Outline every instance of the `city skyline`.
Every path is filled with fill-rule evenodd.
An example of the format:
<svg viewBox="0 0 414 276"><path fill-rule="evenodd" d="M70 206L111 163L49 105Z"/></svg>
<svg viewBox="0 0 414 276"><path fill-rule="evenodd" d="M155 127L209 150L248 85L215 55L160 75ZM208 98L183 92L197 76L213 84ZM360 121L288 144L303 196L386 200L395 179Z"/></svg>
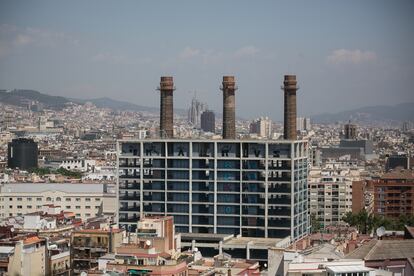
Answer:
<svg viewBox="0 0 414 276"><path fill-rule="evenodd" d="M263 2L259 5L250 5L246 2L215 2L207 4L184 1L176 3L153 2L149 3L125 2L121 5L108 2L76 2L69 4L48 2L6 2L1 2L0 37L0 81L4 89L23 88L39 90L44 93L69 97L90 98L109 97L148 106L157 106L156 86L159 75L173 75L177 88L174 107L185 108L193 95L187 91L198 90L198 97L216 112L221 110L221 93L219 89L222 75L234 75L238 84L236 115L243 117L257 117L265 115L280 119L283 114L283 93L280 89L283 75L291 73L298 75L300 116L305 116L380 104L396 104L413 100L410 83L413 72L414 56L411 50L413 43L410 27L414 20L409 16L414 6L409 0L391 4L385 1L334 3L316 5L304 2L288 3Z"/></svg>

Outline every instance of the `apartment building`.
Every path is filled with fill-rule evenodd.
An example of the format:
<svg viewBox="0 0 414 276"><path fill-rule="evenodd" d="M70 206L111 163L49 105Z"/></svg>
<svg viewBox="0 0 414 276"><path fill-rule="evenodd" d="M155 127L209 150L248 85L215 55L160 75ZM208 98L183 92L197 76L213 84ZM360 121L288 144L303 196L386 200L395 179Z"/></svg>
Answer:
<svg viewBox="0 0 414 276"><path fill-rule="evenodd" d="M340 223L343 217L346 212L352 211L352 185L353 181L360 180L363 168L358 166L356 162L342 161L330 161L319 167L314 167L310 170L309 181L309 196L310 214L315 215L316 219L324 226Z"/></svg>
<svg viewBox="0 0 414 276"><path fill-rule="evenodd" d="M46 240L38 238L37 236L33 236L29 237L23 237L20 239L0 241L0 275L49 275L47 260L47 255Z"/></svg>
<svg viewBox="0 0 414 276"><path fill-rule="evenodd" d="M308 233L308 185L307 181L308 167L307 159L308 153L308 145L306 141L287 140L209 140L147 139L118 141L118 192L119 206L117 218L120 226L135 232L139 219L146 215L162 215L173 216L176 232L228 234L240 234L244 236L284 238L289 236L293 239L299 239Z"/></svg>
<svg viewBox="0 0 414 276"><path fill-rule="evenodd" d="M114 214L116 211L116 197L115 190L106 184L52 183L9 183L0 185L0 219L13 216L17 216L42 210L42 206L52 204L60 206L63 211L73 212L77 218L84 220L94 217L99 214Z"/></svg>
<svg viewBox="0 0 414 276"><path fill-rule="evenodd" d="M378 180L373 182L374 190L374 214L391 218L397 218L402 215L414 215L414 172L411 170L406 170L402 169L400 170L396 170L386 173Z"/></svg>
<svg viewBox="0 0 414 276"><path fill-rule="evenodd" d="M77 275L84 271L98 267L98 259L108 253L115 252L115 248L121 245L124 233L121 229L85 229L72 232L71 237L71 255L72 267L74 275Z"/></svg>

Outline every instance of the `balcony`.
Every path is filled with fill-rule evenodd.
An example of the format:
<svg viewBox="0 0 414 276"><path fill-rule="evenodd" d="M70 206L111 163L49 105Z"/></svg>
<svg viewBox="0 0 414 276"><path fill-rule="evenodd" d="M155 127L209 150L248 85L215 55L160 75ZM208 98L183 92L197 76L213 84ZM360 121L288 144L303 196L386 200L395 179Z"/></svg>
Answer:
<svg viewBox="0 0 414 276"><path fill-rule="evenodd" d="M123 190L121 189L128 190L139 190L140 188L140 184L136 183L132 184L121 184L120 182L119 189Z"/></svg>
<svg viewBox="0 0 414 276"><path fill-rule="evenodd" d="M122 211L127 211L125 212L131 211L135 211L139 212L140 211L140 207L138 206L121 206L119 210Z"/></svg>
<svg viewBox="0 0 414 276"><path fill-rule="evenodd" d="M140 198L139 194L132 194L130 195L120 195L119 198L120 200L133 201L139 201L140 199Z"/></svg>

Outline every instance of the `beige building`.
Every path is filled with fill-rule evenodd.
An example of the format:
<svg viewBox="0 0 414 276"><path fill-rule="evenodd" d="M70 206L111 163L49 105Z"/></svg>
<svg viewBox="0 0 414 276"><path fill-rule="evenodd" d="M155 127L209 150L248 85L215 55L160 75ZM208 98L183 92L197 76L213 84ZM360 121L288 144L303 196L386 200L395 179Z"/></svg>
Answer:
<svg viewBox="0 0 414 276"><path fill-rule="evenodd" d="M314 167L310 170L309 181L310 214L315 216L322 226L340 223L346 212L352 211L352 182L355 181L360 180L363 173L363 169L354 163L334 161L327 163L321 167Z"/></svg>
<svg viewBox="0 0 414 276"><path fill-rule="evenodd" d="M46 241L35 236L16 241L7 241L0 242L0 275L12 276L17 275L31 275L36 276L48 274L48 268L46 264L47 257L46 250Z"/></svg>
<svg viewBox="0 0 414 276"><path fill-rule="evenodd" d="M124 232L119 229L84 229L82 230L74 231L71 235L71 253L72 267L74 275L77 275L84 271L98 267L98 259L108 253L113 253L118 246L120 246L123 240Z"/></svg>
<svg viewBox="0 0 414 276"><path fill-rule="evenodd" d="M84 220L94 217L99 214L113 214L116 210L116 198L115 189L107 184L63 183L9 183L0 185L0 219L12 216L17 216L42 210L42 206L48 204L53 204L56 206L60 206L63 211L68 212L73 212L77 218Z"/></svg>

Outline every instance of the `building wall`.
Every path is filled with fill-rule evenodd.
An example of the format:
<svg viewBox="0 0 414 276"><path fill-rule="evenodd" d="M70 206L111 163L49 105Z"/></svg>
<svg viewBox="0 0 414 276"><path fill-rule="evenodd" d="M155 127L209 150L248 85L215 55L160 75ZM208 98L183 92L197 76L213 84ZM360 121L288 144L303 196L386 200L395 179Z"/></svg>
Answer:
<svg viewBox="0 0 414 276"><path fill-rule="evenodd" d="M317 220L318 220L325 226L333 224L338 224L342 222L342 218L346 212L352 211L353 193L353 181L360 179L360 173L362 169L351 164L336 162L329 163L326 163L322 168L318 167L311 168L309 182L310 213L315 215Z"/></svg>
<svg viewBox="0 0 414 276"><path fill-rule="evenodd" d="M37 193L29 192L8 192L7 186L1 187L0 200L0 218L21 215L42 210L42 206L46 204L52 204L61 206L62 210L65 211L74 212L78 218L80 218L84 220L96 216L101 210L101 204L105 212L116 213L116 195L109 196L103 193L83 193L74 191L70 193L59 191L51 185L51 189Z"/></svg>
<svg viewBox="0 0 414 276"><path fill-rule="evenodd" d="M24 254L22 259L23 265L23 275L46 275L46 249L45 245L39 243L35 243L37 244L25 245L23 246L23 250Z"/></svg>
<svg viewBox="0 0 414 276"><path fill-rule="evenodd" d="M354 181L352 185L352 213L356 214L357 213L364 209L365 209L365 200L364 196L365 192L365 182L363 181Z"/></svg>
<svg viewBox="0 0 414 276"><path fill-rule="evenodd" d="M391 218L397 218L402 215L407 215L409 214L414 215L414 180L388 180L382 179L374 183L374 213L378 215L385 216Z"/></svg>
<svg viewBox="0 0 414 276"><path fill-rule="evenodd" d="M57 274L63 271L65 271L69 270L66 268L70 268L70 251L68 251L52 256L51 256L49 272L50 270L52 273L52 275L59 275Z"/></svg>
<svg viewBox="0 0 414 276"><path fill-rule="evenodd" d="M250 141L228 140L224 141L204 140L144 140L140 141L121 141L118 146L120 151L118 160L119 168L119 207L118 218L120 225L133 231L142 215L173 215L177 232L240 234L244 236L271 237L283 238L290 235L296 239L306 234L308 230L307 203L307 160L308 152L307 141L264 141L258 140Z"/></svg>

